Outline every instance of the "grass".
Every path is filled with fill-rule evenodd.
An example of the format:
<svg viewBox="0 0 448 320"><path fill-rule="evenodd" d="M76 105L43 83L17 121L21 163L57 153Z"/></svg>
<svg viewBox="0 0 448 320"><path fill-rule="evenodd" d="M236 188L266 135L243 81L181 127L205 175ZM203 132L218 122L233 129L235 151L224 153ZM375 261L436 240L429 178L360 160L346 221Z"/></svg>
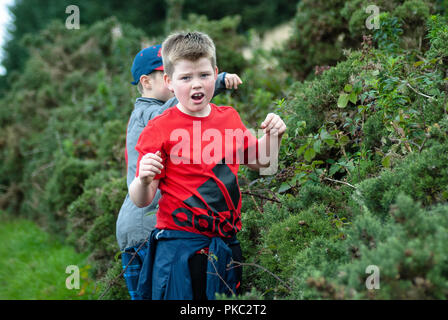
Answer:
<svg viewBox="0 0 448 320"><path fill-rule="evenodd" d="M98 294L94 292L94 282L88 278L88 267L86 254L79 254L71 247L52 239L50 235L42 230L34 223L29 220L8 218L4 213L0 212L0 300L65 300L96 299ZM68 265L75 265L79 267L79 289L74 288L70 290L66 286L66 279L74 274L65 272Z"/></svg>

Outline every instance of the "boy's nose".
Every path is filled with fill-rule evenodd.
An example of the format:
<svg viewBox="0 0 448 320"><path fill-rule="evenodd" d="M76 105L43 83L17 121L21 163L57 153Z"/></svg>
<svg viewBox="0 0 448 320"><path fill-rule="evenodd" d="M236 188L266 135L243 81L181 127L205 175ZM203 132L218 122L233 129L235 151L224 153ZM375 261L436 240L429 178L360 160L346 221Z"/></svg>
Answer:
<svg viewBox="0 0 448 320"><path fill-rule="evenodd" d="M202 81L201 83L200 79L195 78L192 84L193 89L194 88L198 88L202 87Z"/></svg>

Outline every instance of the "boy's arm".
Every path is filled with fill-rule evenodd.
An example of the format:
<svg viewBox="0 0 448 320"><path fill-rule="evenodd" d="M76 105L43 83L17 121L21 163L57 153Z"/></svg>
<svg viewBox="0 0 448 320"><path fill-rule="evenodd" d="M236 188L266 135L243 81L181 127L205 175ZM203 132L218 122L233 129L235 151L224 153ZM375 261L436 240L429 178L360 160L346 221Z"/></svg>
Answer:
<svg viewBox="0 0 448 320"><path fill-rule="evenodd" d="M265 168L270 166L273 161L278 158L279 149L283 135L286 130L286 126L282 119L277 115L270 112L262 123L261 126L265 134L258 141L258 150L255 161L253 159L249 159L247 166L253 170L258 170L261 168ZM265 157L266 155L266 159L260 159Z"/></svg>
<svg viewBox="0 0 448 320"><path fill-rule="evenodd" d="M214 97L219 94L220 94L228 89L237 89L238 85L242 83L241 79L236 74L232 74L225 72L223 72L219 74L215 83L215 89L213 97Z"/></svg>
<svg viewBox="0 0 448 320"><path fill-rule="evenodd" d="M152 180L152 182L148 184L142 182L139 177L135 177L129 188L129 195L134 204L138 207L141 208L148 206L151 203L155 196L160 180Z"/></svg>

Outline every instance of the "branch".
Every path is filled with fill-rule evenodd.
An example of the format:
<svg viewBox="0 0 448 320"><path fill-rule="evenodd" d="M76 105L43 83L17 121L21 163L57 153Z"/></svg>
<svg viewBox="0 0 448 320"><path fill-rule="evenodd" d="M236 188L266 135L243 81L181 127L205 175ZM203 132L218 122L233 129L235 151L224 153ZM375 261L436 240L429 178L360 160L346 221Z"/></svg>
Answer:
<svg viewBox="0 0 448 320"><path fill-rule="evenodd" d="M422 151L425 144L429 137L429 135L425 135L425 138L422 144L419 148L419 153L421 153L421 151Z"/></svg>
<svg viewBox="0 0 448 320"><path fill-rule="evenodd" d="M280 282L290 291L292 291L292 289L286 282L281 279L276 275L267 269L262 266L255 263L244 263L232 260L229 265L234 264L237 266L233 266L226 269L229 270L231 270L230 269L242 266L252 266L257 267L268 273Z"/></svg>
<svg viewBox="0 0 448 320"><path fill-rule="evenodd" d="M349 183L342 181L336 180L326 177L325 177L322 179L334 182L343 184L351 187L355 189L356 190L357 188Z"/></svg>
<svg viewBox="0 0 448 320"><path fill-rule="evenodd" d="M253 193L249 191L243 191L240 193L244 194L248 194L249 195L258 197L262 199L274 202L280 203L282 202L276 199L270 198L259 194Z"/></svg>
<svg viewBox="0 0 448 320"><path fill-rule="evenodd" d="M149 238L147 238L138 248L133 254L131 258L124 269L120 274L110 281L108 286L104 292L103 290L103 292L98 299L99 300L101 300L105 294L106 294L115 283L119 277L120 277L125 273L127 269L130 264L134 259L145 243L149 241Z"/></svg>
<svg viewBox="0 0 448 320"><path fill-rule="evenodd" d="M231 288L221 276L218 271L214 263L213 258L210 254L204 253L206 252L202 250L201 253L206 255L208 259L212 264L213 268L215 269L215 273L206 272L209 274L212 274L217 275L224 284L225 284L232 294L232 295L236 295L234 291Z"/></svg>
<svg viewBox="0 0 448 320"><path fill-rule="evenodd" d="M403 143L404 141L405 146L410 153L412 153L412 150L409 144L406 139L406 136L403 129L402 128L397 126L392 120L390 123L394 128L397 134L399 134L403 139Z"/></svg>
<svg viewBox="0 0 448 320"><path fill-rule="evenodd" d="M431 96L429 96L420 92L415 89L408 83L407 82L407 86L411 89L417 94L422 96L426 98L433 99L435 98Z"/></svg>

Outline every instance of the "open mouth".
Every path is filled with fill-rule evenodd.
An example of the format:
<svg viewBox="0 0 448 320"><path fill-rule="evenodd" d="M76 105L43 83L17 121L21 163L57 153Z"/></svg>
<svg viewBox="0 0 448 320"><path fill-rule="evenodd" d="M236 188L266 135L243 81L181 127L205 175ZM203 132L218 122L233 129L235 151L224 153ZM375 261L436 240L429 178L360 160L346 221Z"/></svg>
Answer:
<svg viewBox="0 0 448 320"><path fill-rule="evenodd" d="M202 93L196 93L191 96L191 97L193 101L197 102L201 102L203 99L205 95Z"/></svg>

